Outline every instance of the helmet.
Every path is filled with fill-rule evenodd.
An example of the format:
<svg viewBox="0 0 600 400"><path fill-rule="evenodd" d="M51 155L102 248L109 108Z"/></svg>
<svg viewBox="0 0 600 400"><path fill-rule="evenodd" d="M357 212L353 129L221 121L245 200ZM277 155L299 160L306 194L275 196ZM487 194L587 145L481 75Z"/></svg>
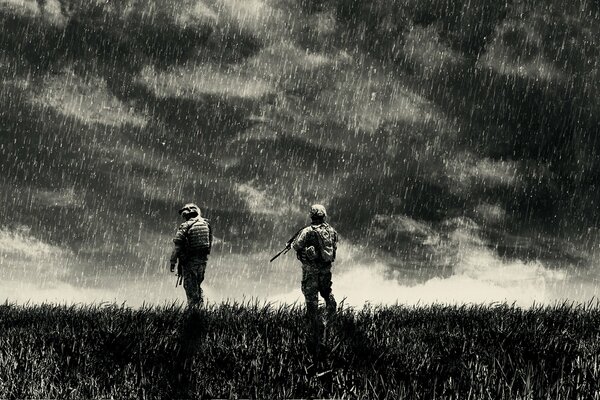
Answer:
<svg viewBox="0 0 600 400"><path fill-rule="evenodd" d="M327 215L326 210L324 206L319 204L314 204L316 205L312 205L310 210L310 214L309 214L312 219L316 219L325 218Z"/></svg>
<svg viewBox="0 0 600 400"><path fill-rule="evenodd" d="M192 203L187 203L177 212L185 218L193 216L194 212L197 216L201 215L200 209L196 204Z"/></svg>

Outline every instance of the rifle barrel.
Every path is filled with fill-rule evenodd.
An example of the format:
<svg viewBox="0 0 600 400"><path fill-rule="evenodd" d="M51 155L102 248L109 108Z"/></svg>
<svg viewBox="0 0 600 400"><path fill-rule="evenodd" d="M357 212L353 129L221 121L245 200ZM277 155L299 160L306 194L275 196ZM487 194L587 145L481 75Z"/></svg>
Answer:
<svg viewBox="0 0 600 400"><path fill-rule="evenodd" d="M270 259L270 262L274 261L277 258L282 254L287 253L287 250L288 252L290 248L286 246L286 247Z"/></svg>
<svg viewBox="0 0 600 400"><path fill-rule="evenodd" d="M270 262L274 261L277 258L282 254L285 253L291 249L292 244L296 238L304 228L302 228L299 230L290 238L286 244L285 248L278 253L270 259Z"/></svg>
<svg viewBox="0 0 600 400"><path fill-rule="evenodd" d="M280 256L283 252L283 250L281 251L271 258L270 261L271 262L273 261Z"/></svg>

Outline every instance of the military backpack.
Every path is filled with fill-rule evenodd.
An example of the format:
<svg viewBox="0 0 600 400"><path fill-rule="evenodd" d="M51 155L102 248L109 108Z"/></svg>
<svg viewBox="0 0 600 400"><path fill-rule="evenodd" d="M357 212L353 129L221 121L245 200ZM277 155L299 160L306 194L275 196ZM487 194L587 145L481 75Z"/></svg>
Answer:
<svg viewBox="0 0 600 400"><path fill-rule="evenodd" d="M199 217L188 227L186 237L187 241L186 246L186 251L188 255L195 255L210 254L211 243L210 242L210 227L206 219Z"/></svg>
<svg viewBox="0 0 600 400"><path fill-rule="evenodd" d="M337 245L337 235L334 229L329 225L325 223L318 225L313 225L312 227L313 231L316 235L318 243L318 251L315 251L316 255L316 260L327 263L335 261Z"/></svg>

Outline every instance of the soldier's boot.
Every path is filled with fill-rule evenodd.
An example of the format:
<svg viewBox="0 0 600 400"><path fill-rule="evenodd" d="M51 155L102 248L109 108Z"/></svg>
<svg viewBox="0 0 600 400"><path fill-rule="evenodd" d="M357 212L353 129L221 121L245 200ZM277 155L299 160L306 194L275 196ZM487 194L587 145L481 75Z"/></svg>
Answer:
<svg viewBox="0 0 600 400"><path fill-rule="evenodd" d="M199 285L198 290L198 300L197 307L202 308L204 304L204 297L202 288Z"/></svg>
<svg viewBox="0 0 600 400"><path fill-rule="evenodd" d="M327 316L328 322L332 320L335 316L337 309L337 303L333 295L334 294L329 294L325 300L326 304Z"/></svg>
<svg viewBox="0 0 600 400"><path fill-rule="evenodd" d="M198 309L199 308L203 305L203 299L201 294L196 291L190 291L188 294L187 298L188 304L188 308Z"/></svg>
<svg viewBox="0 0 600 400"><path fill-rule="evenodd" d="M188 307L197 310L203 307L204 303L202 298L198 298L200 299L197 299L193 302L188 303Z"/></svg>
<svg viewBox="0 0 600 400"><path fill-rule="evenodd" d="M306 306L306 320L309 327L314 327L319 318L318 305L318 301L307 301Z"/></svg>
<svg viewBox="0 0 600 400"><path fill-rule="evenodd" d="M307 301L306 306L306 313L307 339L307 343L309 348L314 352L317 350L320 341L321 329L320 330L321 323L318 310L318 301Z"/></svg>

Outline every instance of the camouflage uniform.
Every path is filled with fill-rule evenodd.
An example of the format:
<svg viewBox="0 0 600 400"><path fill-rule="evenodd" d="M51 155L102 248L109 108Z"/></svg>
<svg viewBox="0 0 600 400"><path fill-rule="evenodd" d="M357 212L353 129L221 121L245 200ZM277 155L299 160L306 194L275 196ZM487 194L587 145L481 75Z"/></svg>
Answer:
<svg viewBox="0 0 600 400"><path fill-rule="evenodd" d="M319 244L317 234L312 227L324 224L333 232L334 240L337 243L337 234L334 229L322 220L317 220L313 219L313 224L301 230L292 244L292 248L297 252L297 257L302 263L302 277L301 288L305 297L307 317L313 321L318 316L318 294L320 293L326 303L326 307L329 317L335 313L337 305L334 297L332 293L332 274L331 272L332 262L323 262L316 260L310 260L306 250L313 246L318 249ZM323 218L326 215L323 207ZM311 217L315 216L311 211Z"/></svg>
<svg viewBox="0 0 600 400"><path fill-rule="evenodd" d="M189 306L199 306L203 304L203 294L201 286L204 279L208 256L212 243L212 230L207 220L200 216L200 210L197 206L193 205L186 205L182 210L189 206L192 210L192 215L197 214L188 219L180 225L176 234L173 240L174 247L170 260L172 270L178 259L182 270L183 278L183 284ZM186 218L185 212L181 214Z"/></svg>

